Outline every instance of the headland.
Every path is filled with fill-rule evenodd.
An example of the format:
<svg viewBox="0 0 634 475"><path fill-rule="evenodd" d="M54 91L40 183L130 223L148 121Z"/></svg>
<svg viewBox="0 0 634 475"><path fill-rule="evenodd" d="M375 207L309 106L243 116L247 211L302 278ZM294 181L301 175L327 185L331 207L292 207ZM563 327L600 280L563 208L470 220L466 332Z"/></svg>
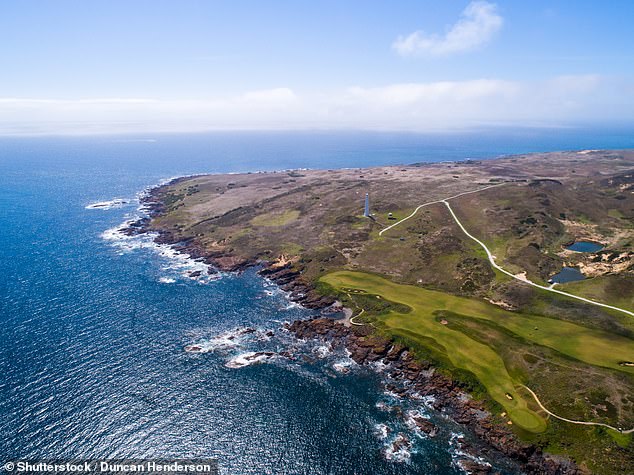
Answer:
<svg viewBox="0 0 634 475"><path fill-rule="evenodd" d="M215 269L234 271L261 265L260 273L288 291L291 299L309 308L351 310L353 325L345 326L331 319L292 323L288 328L302 338L323 338L340 342L360 364L380 360L391 366L391 374L404 385L402 390L434 395L453 417L493 447L519 460L530 473L634 473L634 447L631 434L634 418L634 151L592 151L529 154L488 160L335 170L303 170L183 177L151 190L144 200L150 216L129 226L128 233L155 232L157 240L210 264ZM577 269L582 279L558 284L552 277L565 268ZM369 216L364 212L366 192L369 199ZM571 245L578 242L597 245L576 247Z"/></svg>

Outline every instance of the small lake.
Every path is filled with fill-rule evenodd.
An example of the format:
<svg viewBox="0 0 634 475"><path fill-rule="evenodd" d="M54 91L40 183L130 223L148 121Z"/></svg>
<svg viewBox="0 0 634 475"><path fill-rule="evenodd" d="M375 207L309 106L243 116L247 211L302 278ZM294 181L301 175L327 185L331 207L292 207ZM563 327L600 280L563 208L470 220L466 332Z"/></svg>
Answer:
<svg viewBox="0 0 634 475"><path fill-rule="evenodd" d="M600 251L605 247L601 244L596 242L588 241L577 241L570 245L566 249L577 252L594 253Z"/></svg>
<svg viewBox="0 0 634 475"><path fill-rule="evenodd" d="M554 275L550 278L549 282L554 283L559 283L559 284L576 281L583 280L585 279L585 276L581 273L579 269L574 267L563 267L561 271Z"/></svg>

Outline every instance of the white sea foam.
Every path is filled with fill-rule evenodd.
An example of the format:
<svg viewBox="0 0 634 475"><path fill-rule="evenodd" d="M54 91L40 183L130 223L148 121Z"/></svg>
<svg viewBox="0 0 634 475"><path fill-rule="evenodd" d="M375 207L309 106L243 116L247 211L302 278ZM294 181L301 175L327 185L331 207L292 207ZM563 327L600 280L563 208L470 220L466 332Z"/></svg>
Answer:
<svg viewBox="0 0 634 475"><path fill-rule="evenodd" d="M451 432L449 441L450 445L458 445L463 438L464 438L464 434L456 432Z"/></svg>
<svg viewBox="0 0 634 475"><path fill-rule="evenodd" d="M85 209L97 209L106 210L123 207L125 205L130 203L130 200L121 198L116 198L111 200L91 203L85 206Z"/></svg>
<svg viewBox="0 0 634 475"><path fill-rule="evenodd" d="M375 404L375 407L382 411L387 412L391 410L392 408L393 407L387 404L387 403L383 401L380 401Z"/></svg>
<svg viewBox="0 0 634 475"><path fill-rule="evenodd" d="M175 283L176 281L176 279L169 277L160 277L159 280L160 283L169 284Z"/></svg>
<svg viewBox="0 0 634 475"><path fill-rule="evenodd" d="M330 345L321 345L319 346L318 346L313 349L313 353L319 358L325 358L329 356L332 352Z"/></svg>
<svg viewBox="0 0 634 475"><path fill-rule="evenodd" d="M379 423L374 425L374 432L377 437L382 440L387 439L388 436L390 431L389 427L385 424L383 423Z"/></svg>
<svg viewBox="0 0 634 475"><path fill-rule="evenodd" d="M153 241L157 235L153 233L149 233L137 235L128 235L122 232L137 220L135 219L129 219L124 222L112 228L108 229L101 234L102 239L110 242L115 247L119 248L124 251L129 251L144 248L148 248L158 246Z"/></svg>
<svg viewBox="0 0 634 475"><path fill-rule="evenodd" d="M402 399L402 396L389 390L386 390L382 393L385 395L389 398L391 398L395 400L399 400Z"/></svg>
<svg viewBox="0 0 634 475"><path fill-rule="evenodd" d="M428 407L433 407L433 405L436 401L436 398L432 395L425 395L427 396L422 396L421 399L424 405Z"/></svg>
<svg viewBox="0 0 634 475"><path fill-rule="evenodd" d="M470 460L486 467L491 467L491 464L482 457L480 457L462 450L462 441L464 438L463 434L452 432L449 442L452 461L452 466L457 469L465 473L471 473L463 464L465 460Z"/></svg>
<svg viewBox="0 0 634 475"><path fill-rule="evenodd" d="M429 416L418 409L412 409L407 411L406 416L407 414L406 422L409 426L411 424L409 423L414 423L415 419L427 419L431 418Z"/></svg>
<svg viewBox="0 0 634 475"><path fill-rule="evenodd" d="M128 215L126 221L117 226L103 232L101 237L118 250L120 255L140 249L149 249L170 262L161 268L168 274L160 277L159 281L165 284L165 279L187 278L202 283L206 283L220 279L222 274L209 274L209 266L203 262L192 258L188 255L177 251L169 245L154 243L157 233L145 233L137 235L127 235L123 231L139 219L148 217L148 208L150 204L143 201L155 187L164 185L179 177L171 177L160 181L157 185L148 187L137 193L135 200L118 198L108 201L90 204L85 208L94 209L109 209L113 207L120 207L133 201L140 203L135 215Z"/></svg>
<svg viewBox="0 0 634 475"><path fill-rule="evenodd" d="M411 460L411 444L407 438L402 434L398 434L393 441L390 442L385 448L383 452L386 459L392 461L406 463Z"/></svg>
<svg viewBox="0 0 634 475"><path fill-rule="evenodd" d="M374 371L379 372L383 372L390 368L390 365L381 360L379 361L375 361L370 363L369 365Z"/></svg>
<svg viewBox="0 0 634 475"><path fill-rule="evenodd" d="M230 359L225 365L226 367L234 369L240 368L251 365L256 364L260 364L273 359L276 355L271 352L245 352L235 357Z"/></svg>
<svg viewBox="0 0 634 475"><path fill-rule="evenodd" d="M290 310L296 308L302 308L301 304L294 302L290 299L291 293L282 289L276 283L266 277L264 280L264 286L265 288L264 293L269 296L280 296L284 297L288 301L284 307L279 308L279 310Z"/></svg>
<svg viewBox="0 0 634 475"><path fill-rule="evenodd" d="M246 342L252 340L259 340L269 338L263 332L249 328L240 327L232 330L223 332L210 338L185 347L186 351L198 353L206 353L233 349L242 346Z"/></svg>
<svg viewBox="0 0 634 475"><path fill-rule="evenodd" d="M349 358L345 358L335 362L332 366L334 370L340 373L346 373L350 372L350 370L356 366L356 364L353 360Z"/></svg>
<svg viewBox="0 0 634 475"><path fill-rule="evenodd" d="M459 450L457 450L451 454L452 460L452 466L458 469L467 474L473 473L464 465L464 461L469 460L475 462L479 465L482 465L490 468L491 464L482 457L478 457L472 454L467 453Z"/></svg>
<svg viewBox="0 0 634 475"><path fill-rule="evenodd" d="M134 235L128 235L123 231L139 218L136 217L105 231L101 234L102 239L108 241L121 255L141 249L149 250L157 254L167 262L160 268L164 273L158 280L166 284L168 279L190 279L202 283L208 283L222 278L222 273L209 274L209 266L200 260L192 258L188 255L177 251L167 244L159 244L154 241L158 234L153 233L146 233Z"/></svg>
<svg viewBox="0 0 634 475"><path fill-rule="evenodd" d="M419 427L416 421L420 421L422 419L428 420L431 418L419 410L413 409L406 412L405 419L405 425L417 435L423 437L424 433Z"/></svg>

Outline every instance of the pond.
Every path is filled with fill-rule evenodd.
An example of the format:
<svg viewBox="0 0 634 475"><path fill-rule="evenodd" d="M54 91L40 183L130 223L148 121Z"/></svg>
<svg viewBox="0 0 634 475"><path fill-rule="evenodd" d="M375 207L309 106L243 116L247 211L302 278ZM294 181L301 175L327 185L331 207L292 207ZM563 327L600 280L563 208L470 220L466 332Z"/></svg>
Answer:
<svg viewBox="0 0 634 475"><path fill-rule="evenodd" d="M556 283L560 284L575 281L584 280L585 276L581 273L579 269L574 267L563 267L561 271L553 275L549 280L550 283Z"/></svg>
<svg viewBox="0 0 634 475"><path fill-rule="evenodd" d="M603 249L603 245L599 243L590 241L577 241L570 245L566 249L578 252L593 253L597 252Z"/></svg>

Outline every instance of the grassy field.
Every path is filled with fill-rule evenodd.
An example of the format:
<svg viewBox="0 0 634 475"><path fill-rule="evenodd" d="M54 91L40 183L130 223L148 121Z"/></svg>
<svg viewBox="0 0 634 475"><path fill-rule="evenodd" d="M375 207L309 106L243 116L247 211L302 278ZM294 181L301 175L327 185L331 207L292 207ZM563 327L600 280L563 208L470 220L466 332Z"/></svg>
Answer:
<svg viewBox="0 0 634 475"><path fill-rule="evenodd" d="M585 281L573 282L560 286L561 289L574 294L604 302L609 302L613 305L616 305L634 312L634 281L631 277L614 275L606 275L584 280Z"/></svg>
<svg viewBox="0 0 634 475"><path fill-rule="evenodd" d="M630 317L525 285L492 268L482 248L465 235L441 203L424 207L413 217L380 236L379 230L409 215L419 205L499 183L505 185L452 199L452 207L469 232L487 244L507 271L525 272L532 281L544 283L564 265L579 266L586 275L598 277L560 286L562 290L628 309L634 307L634 151L564 152L507 157L491 160L354 169L289 171L199 176L181 179L154 191L152 199L162 205L149 226L174 242L182 241L208 252L220 269L260 261L289 262L303 283L340 299L347 307L365 311L355 321L370 321L379 331L398 340L442 371L448 372L466 391L487 401L493 414L508 413L519 435L554 453L565 453L599 473L634 473L634 444L617 433L549 420L519 383L532 388L549 410L571 419L598 422L620 427L634 427L634 368L618 364L634 360L634 321ZM606 247L597 254L565 252L566 243L582 239L600 242ZM373 219L362 217L365 192L369 194Z"/></svg>
<svg viewBox="0 0 634 475"><path fill-rule="evenodd" d="M287 225L296 220L299 216L300 212L297 210L288 210L278 213L270 213L259 215L252 219L251 222L254 226L283 226Z"/></svg>
<svg viewBox="0 0 634 475"><path fill-rule="evenodd" d="M530 399L525 397L516 385L530 383L519 374L511 374L504 358L491 342L479 341L467 332L460 331L456 323L466 317L491 322L524 341L552 349L574 360L624 373L634 373L634 368L618 365L622 361L630 361L634 352L634 342L627 338L565 322L539 316L510 312L482 301L454 296L446 293L428 290L413 286L397 284L375 275L358 272L341 271L328 274L320 280L339 290L357 289L409 307L411 311L407 313L390 312L376 320L390 334L416 341L423 346L428 346L430 338L443 351L454 366L471 372L486 388L490 396L506 410L514 423L531 433L545 430L546 423Z"/></svg>

